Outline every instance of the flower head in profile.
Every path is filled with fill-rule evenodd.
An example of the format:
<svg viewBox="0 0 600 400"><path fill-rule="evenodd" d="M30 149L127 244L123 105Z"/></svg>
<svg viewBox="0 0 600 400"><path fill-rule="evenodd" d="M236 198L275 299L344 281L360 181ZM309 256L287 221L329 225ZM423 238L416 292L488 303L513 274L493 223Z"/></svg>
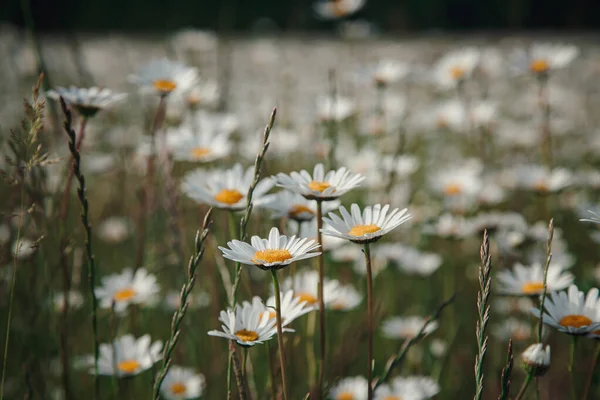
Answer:
<svg viewBox="0 0 600 400"><path fill-rule="evenodd" d="M598 298L599 292L597 288L590 289L586 296L575 285L571 285L566 291L551 293L545 301L544 305L545 311L543 315L543 322L555 328L561 332L571 335L582 335L595 334L600 331L600 316L598 311L600 308L600 302ZM534 308L530 310L536 317L540 318L541 314L541 310Z"/></svg>
<svg viewBox="0 0 600 400"><path fill-rule="evenodd" d="M164 58L150 62L142 67L137 74L130 75L129 81L140 86L142 90L151 92L161 96L166 96L176 91L180 93L184 93L191 89L197 82L198 76L196 68L188 67L182 63Z"/></svg>
<svg viewBox="0 0 600 400"><path fill-rule="evenodd" d="M526 67L530 72L539 77L547 77L550 72L566 67L576 58L579 53L579 49L575 46L571 45L549 44L534 44L530 49L526 59Z"/></svg>
<svg viewBox="0 0 600 400"><path fill-rule="evenodd" d="M175 365L170 367L160 387L161 396L167 400L181 400L196 399L202 396L206 386L205 377L201 374L196 373L193 369Z"/></svg>
<svg viewBox="0 0 600 400"><path fill-rule="evenodd" d="M351 377L342 379L330 389L329 398L336 400L367 400L368 383L367 379L361 376Z"/></svg>
<svg viewBox="0 0 600 400"><path fill-rule="evenodd" d="M306 199L300 194L285 190L277 193L265 196L261 207L265 208L272 211L275 218L287 218L299 222L306 222L314 219L317 212L317 206L315 201ZM323 204L323 212L327 212L339 207L340 201L331 201Z"/></svg>
<svg viewBox="0 0 600 400"><path fill-rule="evenodd" d="M516 296L537 296L543 293L544 267L539 263L535 263L530 266L525 266L519 263L515 263L512 271L499 271L497 278L501 285L499 292L504 294ZM566 289L573 283L574 277L571 273L563 271L563 268L557 265L550 265L548 269L547 278L547 292L552 292Z"/></svg>
<svg viewBox="0 0 600 400"><path fill-rule="evenodd" d="M151 301L155 296L159 292L160 288L157 282L156 276L148 273L146 269L140 268L134 272L131 268L126 268L120 273L112 274L102 278L102 285L94 290L97 297L102 308L110 308L114 306L116 312L124 312L130 304L144 304Z"/></svg>
<svg viewBox="0 0 600 400"><path fill-rule="evenodd" d="M362 8L366 2L366 0L319 0L314 5L314 9L318 16L324 19L339 19L353 14Z"/></svg>
<svg viewBox="0 0 600 400"><path fill-rule="evenodd" d="M158 361L162 358L162 341L157 341L151 344L151 337L147 334L137 339L133 335L127 334L116 339L111 343L100 344L99 348L98 371L98 375L115 376L123 378L133 376L141 373L149 369ZM94 361L93 356L89 355L83 359L82 365L89 368L90 373L94 374Z"/></svg>
<svg viewBox="0 0 600 400"><path fill-rule="evenodd" d="M349 240L355 243L368 243L376 241L403 223L410 219L410 215L406 208L402 210L397 208L388 213L390 206L388 205L382 206L378 204L365 207L362 214L357 204L352 204L350 214L343 205L340 208L341 219L336 213L329 213L329 217L324 217L323 221L328 225L322 229L323 234L341 238Z"/></svg>
<svg viewBox="0 0 600 400"><path fill-rule="evenodd" d="M440 391L440 387L432 378L423 376L409 376L405 377L397 377L391 380L390 384L380 386L375 393L375 400L423 400L428 399L436 395Z"/></svg>
<svg viewBox="0 0 600 400"><path fill-rule="evenodd" d="M257 344L261 344L270 339L277 334L276 322L276 318L271 318L270 314L265 312L265 306L261 304L245 302L240 306L236 306L234 310L230 308L224 311L221 311L219 319L222 323L222 331L214 330L209 331L208 335L234 340L239 344L243 346L253 346Z"/></svg>
<svg viewBox="0 0 600 400"><path fill-rule="evenodd" d="M335 200L352 189L357 188L364 179L362 175L353 173L344 167L336 170L332 170L325 173L323 164L317 164L314 168L312 176L305 170L298 172L293 172L289 175L282 173L277 174L274 178L276 185L300 194L307 199L323 201Z"/></svg>
<svg viewBox="0 0 600 400"><path fill-rule="evenodd" d="M543 376L550 366L551 358L550 345L546 345L546 347L541 343L537 343L529 346L522 354L523 366L527 372L532 371L535 376Z"/></svg>
<svg viewBox="0 0 600 400"><path fill-rule="evenodd" d="M247 193L254 180L254 167L250 167L244 171L242 165L238 163L229 169L223 170L219 169L209 170L197 169L186 174L181 185L182 191L189 197L197 201L217 208L237 211L245 209L247 200ZM261 201L261 197L272 188L274 182L270 179L262 179L256 186L253 193L253 202L256 206Z"/></svg>
<svg viewBox="0 0 600 400"><path fill-rule="evenodd" d="M90 117L94 115L99 111L108 108L128 96L124 93L116 93L106 88L101 89L97 87L85 88L79 88L75 86L71 86L68 88L62 87L58 87L54 90L47 91L47 96L57 101L61 96L67 104L73 107L84 117Z"/></svg>
<svg viewBox="0 0 600 400"><path fill-rule="evenodd" d="M251 244L237 240L228 241L228 248L223 247L219 247L225 258L248 265L255 265L262 269L267 270L280 269L296 261L314 257L320 254L320 252L312 252L320 246L314 240L310 240L306 238L301 239L294 236L288 237L280 234L278 228L274 227L270 230L267 240L256 235L251 238Z"/></svg>

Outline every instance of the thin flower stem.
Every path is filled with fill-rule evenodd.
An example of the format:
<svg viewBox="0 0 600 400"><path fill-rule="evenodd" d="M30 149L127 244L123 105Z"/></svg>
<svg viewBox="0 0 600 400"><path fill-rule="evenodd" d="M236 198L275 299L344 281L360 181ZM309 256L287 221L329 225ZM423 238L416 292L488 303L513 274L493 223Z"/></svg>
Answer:
<svg viewBox="0 0 600 400"><path fill-rule="evenodd" d="M594 375L600 356L600 342L598 342L593 358L592 365L591 365L589 373L586 379L585 389L584 390L582 398L583 400L587 400L590 392Z"/></svg>
<svg viewBox="0 0 600 400"><path fill-rule="evenodd" d="M552 139L550 123L551 106L548 97L548 76L540 76L538 79L538 103L541 114L541 122L540 129L542 156L544 162L548 168L552 168L553 163L552 144Z"/></svg>
<svg viewBox="0 0 600 400"><path fill-rule="evenodd" d="M364 243L364 251L367 273L367 310L368 332L368 368L367 372L368 388L368 400L373 400L373 391L372 380L374 356L373 355L373 302L372 285L373 287L372 278L372 271L370 249L369 243Z"/></svg>
<svg viewBox="0 0 600 400"><path fill-rule="evenodd" d="M572 337L570 353L570 359L568 368L568 372L570 373L571 400L577 400L576 391L576 382L575 365L576 351L578 339L578 336L574 335Z"/></svg>
<svg viewBox="0 0 600 400"><path fill-rule="evenodd" d="M99 398L98 362L99 354L99 348L97 320L97 299L94 291L96 268L92 245L92 229L89 220L89 205L86 193L86 187L85 178L80 169L81 161L80 154L76 142L77 138L75 132L72 127L72 115L63 98L61 96L60 101L62 110L65 117L64 128L69 137L69 148L74 160L74 174L79 183L79 186L77 191L82 210L81 218L85 231L85 244L88 263L88 284L92 306L92 322L94 353L94 399Z"/></svg>
<svg viewBox="0 0 600 400"><path fill-rule="evenodd" d="M243 348L242 361L242 375L247 382L247 372L246 368L248 355L248 348L246 347Z"/></svg>
<svg viewBox="0 0 600 400"><path fill-rule="evenodd" d="M269 363L270 377L269 376L270 382L271 398L276 400L276 392L277 394L276 385L276 375L275 366L272 348L269 341L266 342Z"/></svg>
<svg viewBox="0 0 600 400"><path fill-rule="evenodd" d="M529 372L518 393L516 397L515 396L515 400L520 400L524 395L533 377L533 373L531 372Z"/></svg>
<svg viewBox="0 0 600 400"><path fill-rule="evenodd" d="M540 316L537 335L538 337L538 343L542 343L543 323L544 305L547 293L547 278L549 267L552 257L552 244L554 232L554 220L550 219L548 226L548 237L546 245L546 262L544 270L543 289L540 302Z"/></svg>
<svg viewBox="0 0 600 400"><path fill-rule="evenodd" d="M283 338L282 322L281 313L281 306L280 291L279 284L277 276L277 270L273 268L272 273L273 284L275 295L276 306L277 330L278 346L282 380L283 398L285 400L287 400L287 388L286 377L285 356Z"/></svg>
<svg viewBox="0 0 600 400"><path fill-rule="evenodd" d="M70 165L66 183L64 191L60 217L61 221L65 221L68 213L70 201L70 196L71 190L74 171L74 159L72 155L69 165ZM83 142L85 134L85 130L87 123L87 117L81 116L78 138L77 137L76 148L79 153Z"/></svg>
<svg viewBox="0 0 600 400"><path fill-rule="evenodd" d="M326 324L324 298L324 253L322 235L321 230L323 226L322 213L322 201L317 199L317 238L321 251L317 258L318 258L318 274L319 278L318 285L319 319L320 336L319 359L319 373L317 387L317 399L321 399L323 390L326 350Z"/></svg>

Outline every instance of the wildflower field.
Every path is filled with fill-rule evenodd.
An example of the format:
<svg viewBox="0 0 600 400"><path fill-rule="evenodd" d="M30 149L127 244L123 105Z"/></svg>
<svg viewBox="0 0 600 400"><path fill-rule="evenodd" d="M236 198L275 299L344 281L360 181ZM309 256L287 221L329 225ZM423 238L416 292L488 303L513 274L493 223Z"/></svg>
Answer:
<svg viewBox="0 0 600 400"><path fill-rule="evenodd" d="M338 39L310 36L282 37L230 37L193 29L153 38L118 35L70 37L48 35L33 43L18 30L0 29L0 70L3 75L0 116L0 310L2 355L0 399L332 399L336 400L513 399L600 399L600 346L599 251L600 129L600 52L594 37L470 37L370 38L353 31Z"/></svg>

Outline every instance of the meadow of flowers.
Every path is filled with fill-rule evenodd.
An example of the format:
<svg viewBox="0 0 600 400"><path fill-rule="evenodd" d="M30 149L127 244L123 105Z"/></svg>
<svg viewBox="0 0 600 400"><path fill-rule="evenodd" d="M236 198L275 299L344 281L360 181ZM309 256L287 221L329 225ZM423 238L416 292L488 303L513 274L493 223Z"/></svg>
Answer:
<svg viewBox="0 0 600 400"><path fill-rule="evenodd" d="M48 38L39 48L23 46L16 31L2 30L3 107L1 118L0 316L2 320L2 399L259 399L410 400L468 398L481 399L600 399L600 333L598 195L600 188L598 124L600 53L584 41L537 40L510 38L491 41L369 38L355 25L340 40L311 38L230 38L191 29L151 41L116 37L81 39L75 50L59 38ZM339 15L339 1L321 13ZM37 76L38 61L43 61L45 75Z"/></svg>

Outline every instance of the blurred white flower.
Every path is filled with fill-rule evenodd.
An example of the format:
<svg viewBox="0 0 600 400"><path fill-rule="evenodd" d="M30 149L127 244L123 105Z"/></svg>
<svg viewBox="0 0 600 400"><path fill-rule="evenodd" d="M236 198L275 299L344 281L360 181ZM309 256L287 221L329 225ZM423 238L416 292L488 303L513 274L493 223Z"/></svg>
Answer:
<svg viewBox="0 0 600 400"><path fill-rule="evenodd" d="M101 286L94 289L96 295L102 308L110 308L114 306L115 312L124 312L130 304L147 304L160 290L156 276L148 273L146 269L140 268L134 272L131 268L125 268L122 272L106 276L101 279Z"/></svg>
<svg viewBox="0 0 600 400"><path fill-rule="evenodd" d="M314 10L318 16L324 19L339 19L350 15L356 12L362 8L366 2L366 0L319 0L313 4Z"/></svg>
<svg viewBox="0 0 600 400"><path fill-rule="evenodd" d="M171 365L160 387L161 395L167 400L179 400L196 399L202 396L206 385L204 375L196 373L194 369L182 367L175 365Z"/></svg>
<svg viewBox="0 0 600 400"><path fill-rule="evenodd" d="M383 321L382 328L382 335L391 339L410 339L416 336L423 327L426 321L425 318L418 316L411 316L409 317L390 317ZM424 330L424 334L427 335L431 333L437 329L438 325L438 321L431 321Z"/></svg>
<svg viewBox="0 0 600 400"><path fill-rule="evenodd" d="M130 221L125 217L109 217L101 222L98 226L97 231L98 236L104 241L112 243L118 243L123 241L129 237L131 233L131 228Z"/></svg>
<svg viewBox="0 0 600 400"><path fill-rule="evenodd" d="M465 80L470 78L480 59L480 53L479 49L467 47L449 52L438 61L434 67L433 75L435 82L444 88L453 88Z"/></svg>

